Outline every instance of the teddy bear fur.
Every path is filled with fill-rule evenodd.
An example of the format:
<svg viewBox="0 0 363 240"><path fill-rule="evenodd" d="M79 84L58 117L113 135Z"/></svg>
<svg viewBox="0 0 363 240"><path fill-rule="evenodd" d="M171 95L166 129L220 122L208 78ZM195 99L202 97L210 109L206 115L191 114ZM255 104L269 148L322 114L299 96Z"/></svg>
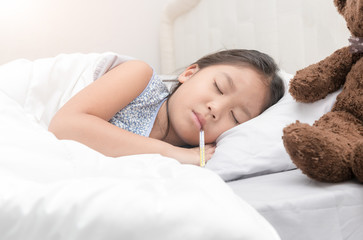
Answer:
<svg viewBox="0 0 363 240"><path fill-rule="evenodd" d="M358 41L355 45L347 46L337 50L326 58L301 70L297 71L289 86L289 93L298 101L308 103L322 99L330 93L336 91L342 87L342 91L338 96L331 111L324 115L311 126L298 121L285 127L283 131L283 142L286 150L295 165L304 173L315 180L327 182L341 182L355 178L363 184L363 57L363 0L333 0L338 11L344 18L352 36L350 40Z"/></svg>

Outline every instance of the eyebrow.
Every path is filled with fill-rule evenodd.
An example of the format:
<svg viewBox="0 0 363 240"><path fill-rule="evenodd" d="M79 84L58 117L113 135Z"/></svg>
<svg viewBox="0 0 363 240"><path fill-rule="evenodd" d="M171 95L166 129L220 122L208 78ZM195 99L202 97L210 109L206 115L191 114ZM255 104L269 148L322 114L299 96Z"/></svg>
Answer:
<svg viewBox="0 0 363 240"><path fill-rule="evenodd" d="M224 72L221 73L226 77L226 78L231 89L235 89L236 88L232 78L231 77L228 73ZM246 106L241 106L242 111L250 118L252 118L252 115L248 108L244 107Z"/></svg>
<svg viewBox="0 0 363 240"><path fill-rule="evenodd" d="M224 72L221 73L226 77L226 78L229 84L230 88L235 89L235 86L233 81L231 77L228 73Z"/></svg>

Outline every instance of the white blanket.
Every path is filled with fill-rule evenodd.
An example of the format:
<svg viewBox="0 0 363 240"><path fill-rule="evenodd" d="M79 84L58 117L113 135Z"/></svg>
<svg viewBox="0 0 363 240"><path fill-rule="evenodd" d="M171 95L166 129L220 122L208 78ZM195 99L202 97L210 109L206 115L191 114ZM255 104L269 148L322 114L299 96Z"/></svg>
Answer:
<svg viewBox="0 0 363 240"><path fill-rule="evenodd" d="M111 53L103 54L78 54L62 55L52 58L33 61L23 60L14 61L0 67L0 239L5 240L25 239L29 240L66 239L78 240L107 239L159 239L199 239L259 239L279 239L275 231L268 222L243 200L235 195L229 187L213 172L196 166L179 164L176 160L156 155L138 155L115 158L107 157L75 141L57 139L46 129L51 117L71 96L108 70L128 58Z"/></svg>

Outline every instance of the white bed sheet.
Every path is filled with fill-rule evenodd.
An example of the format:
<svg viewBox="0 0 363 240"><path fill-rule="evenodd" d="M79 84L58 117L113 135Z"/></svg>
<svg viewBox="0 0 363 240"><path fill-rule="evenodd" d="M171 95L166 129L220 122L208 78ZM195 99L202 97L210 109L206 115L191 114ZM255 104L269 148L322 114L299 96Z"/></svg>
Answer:
<svg viewBox="0 0 363 240"><path fill-rule="evenodd" d="M353 181L335 184L323 183L312 180L302 174L300 170L293 170L291 171L283 172L230 182L228 184L238 195L249 203L254 207L273 225L280 235L282 240L320 240L324 239L335 240L349 239L350 240L363 240L363 186L357 182Z"/></svg>
<svg viewBox="0 0 363 240"><path fill-rule="evenodd" d="M132 240L155 239L194 239L198 240L225 239L279 239L274 229L257 211L233 193L221 178L210 170L190 165L183 165L173 159L154 154L135 155L116 158L107 157L77 142L69 140L59 140L46 129L49 121L58 108L80 89L117 64L129 58L110 53L103 54L63 54L53 58L41 59L35 61L19 60L0 66L0 240L43 240L70 239L74 240L123 239Z"/></svg>

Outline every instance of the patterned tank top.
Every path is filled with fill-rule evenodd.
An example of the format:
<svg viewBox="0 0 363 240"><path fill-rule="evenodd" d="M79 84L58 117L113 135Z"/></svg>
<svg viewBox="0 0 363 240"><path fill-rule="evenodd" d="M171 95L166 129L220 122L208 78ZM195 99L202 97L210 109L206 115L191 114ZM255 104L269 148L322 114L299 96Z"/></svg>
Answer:
<svg viewBox="0 0 363 240"><path fill-rule="evenodd" d="M115 114L109 121L112 124L119 127L142 136L149 136L155 121L158 112L162 104L167 98L169 94L168 88L166 86L162 81L158 75L154 72L147 86L139 96L137 97L124 108Z"/></svg>

